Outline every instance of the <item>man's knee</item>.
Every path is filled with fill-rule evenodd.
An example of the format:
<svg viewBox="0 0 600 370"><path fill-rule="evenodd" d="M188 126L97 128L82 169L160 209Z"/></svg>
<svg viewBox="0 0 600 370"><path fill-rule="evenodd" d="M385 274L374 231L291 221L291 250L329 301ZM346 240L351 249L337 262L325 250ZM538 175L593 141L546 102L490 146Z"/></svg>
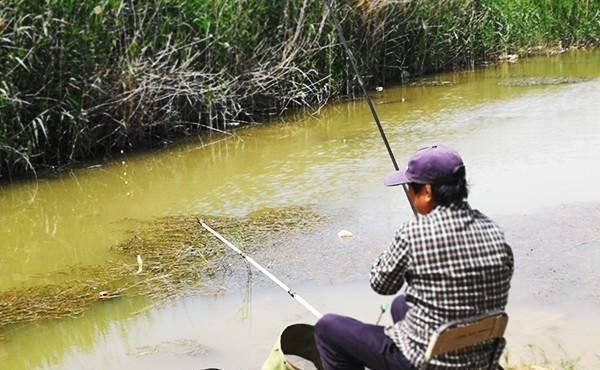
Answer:
<svg viewBox="0 0 600 370"><path fill-rule="evenodd" d="M403 294L401 294L396 297L392 303L391 309L391 313L394 323L403 320L408 310L408 306L406 302L406 296Z"/></svg>
<svg viewBox="0 0 600 370"><path fill-rule="evenodd" d="M339 315L331 314L326 314L319 319L315 325L314 331L316 336L321 337L327 337L332 335L332 333L335 333L340 324L341 317Z"/></svg>

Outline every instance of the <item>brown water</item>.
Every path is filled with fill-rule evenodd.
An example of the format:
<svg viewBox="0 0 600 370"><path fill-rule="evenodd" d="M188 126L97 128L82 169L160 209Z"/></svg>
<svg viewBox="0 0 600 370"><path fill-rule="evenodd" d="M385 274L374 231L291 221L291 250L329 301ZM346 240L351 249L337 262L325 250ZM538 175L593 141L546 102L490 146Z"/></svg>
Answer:
<svg viewBox="0 0 600 370"><path fill-rule="evenodd" d="M98 264L111 258L110 247L122 240L130 219L149 219L168 214L207 213L239 215L266 207L306 205L330 216L329 221L311 234L293 237L288 243L261 251L256 258L264 262L319 309L350 314L367 321L375 321L382 298L368 292L364 277L371 259L386 245L398 224L412 215L400 190L382 187L382 177L391 167L365 102L326 106L319 114L299 116L282 123L239 130L233 135L188 142L175 148L141 155L125 155L111 163L66 173L57 178L0 188L0 290L51 283L62 278L50 273L78 265ZM600 51L527 59L515 64L434 76L410 86L390 87L372 95L399 163L404 163L411 152L424 143L444 142L456 147L465 159L471 184L471 204L503 223L518 260L510 306L509 351L511 361L533 358L529 345L539 346L553 362L580 357L580 369L600 369L600 274L595 267L600 263L600 141ZM255 273L253 289L245 283L245 269L240 265L227 284L230 292L222 298L193 297L138 315L131 314L147 303L124 299L97 305L84 318L61 320L11 329L0 344L0 369L194 369L213 366L229 369L257 369L280 330L289 322L314 320L302 308ZM341 228L350 229L356 237L343 243L336 238Z"/></svg>

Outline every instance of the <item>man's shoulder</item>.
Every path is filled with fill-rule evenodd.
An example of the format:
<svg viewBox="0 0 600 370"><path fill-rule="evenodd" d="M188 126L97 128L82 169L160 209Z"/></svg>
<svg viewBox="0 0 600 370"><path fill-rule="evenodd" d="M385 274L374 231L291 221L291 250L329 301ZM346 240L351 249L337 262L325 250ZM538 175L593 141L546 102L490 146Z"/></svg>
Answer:
<svg viewBox="0 0 600 370"><path fill-rule="evenodd" d="M491 218L477 209L472 209L474 219L475 219L479 222L484 224L491 229L493 229L498 232L504 235L504 231L502 227L496 222Z"/></svg>

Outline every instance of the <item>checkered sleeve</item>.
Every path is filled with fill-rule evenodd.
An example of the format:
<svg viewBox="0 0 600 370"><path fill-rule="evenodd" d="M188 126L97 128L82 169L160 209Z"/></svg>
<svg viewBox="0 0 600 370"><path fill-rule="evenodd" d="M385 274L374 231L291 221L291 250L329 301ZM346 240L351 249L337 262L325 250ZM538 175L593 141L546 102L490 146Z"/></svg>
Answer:
<svg viewBox="0 0 600 370"><path fill-rule="evenodd" d="M509 245L505 243L505 251L507 255L508 265L510 273L509 277L510 276L511 278L514 271L514 256L512 250L512 249Z"/></svg>
<svg viewBox="0 0 600 370"><path fill-rule="evenodd" d="M396 234L393 242L389 248L376 259L371 268L370 275L370 283L373 290L380 294L387 295L395 294L403 285L405 278L405 274L410 265L411 261L406 227L402 227Z"/></svg>

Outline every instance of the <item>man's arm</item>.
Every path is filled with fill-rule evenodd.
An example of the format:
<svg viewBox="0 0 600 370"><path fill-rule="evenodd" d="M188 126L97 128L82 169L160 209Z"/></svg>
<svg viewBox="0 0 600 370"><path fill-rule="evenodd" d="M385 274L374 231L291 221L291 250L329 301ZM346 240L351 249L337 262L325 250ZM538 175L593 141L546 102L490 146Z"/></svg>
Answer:
<svg viewBox="0 0 600 370"><path fill-rule="evenodd" d="M395 294L403 285L406 271L410 268L411 260L409 250L409 245L406 233L406 227L402 227L395 235L393 243L385 252L381 254L371 267L370 276L370 283L373 290L380 294L387 295Z"/></svg>

